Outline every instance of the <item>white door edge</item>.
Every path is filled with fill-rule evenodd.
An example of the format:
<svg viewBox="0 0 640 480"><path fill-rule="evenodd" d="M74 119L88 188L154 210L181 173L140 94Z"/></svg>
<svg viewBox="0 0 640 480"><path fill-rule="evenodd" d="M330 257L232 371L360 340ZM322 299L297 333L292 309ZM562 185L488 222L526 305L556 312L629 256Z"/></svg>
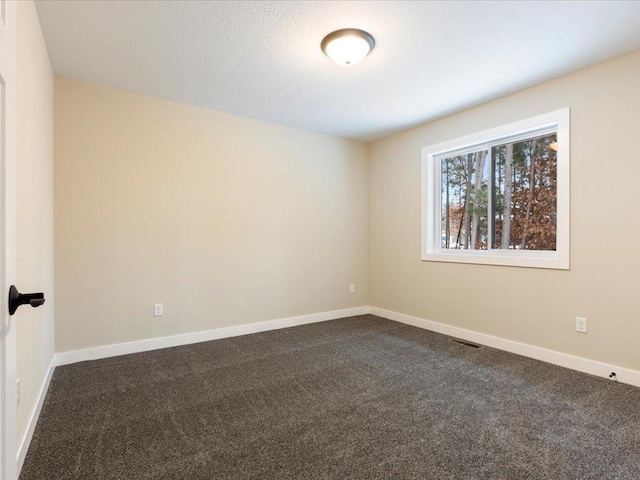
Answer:
<svg viewBox="0 0 640 480"><path fill-rule="evenodd" d="M0 480L17 480L17 443L16 360L16 332L15 323L9 315L7 303L9 287L15 282L16 274L16 107L16 6L15 0L0 0L0 98L0 266L0 454L1 458L0 471Z"/></svg>

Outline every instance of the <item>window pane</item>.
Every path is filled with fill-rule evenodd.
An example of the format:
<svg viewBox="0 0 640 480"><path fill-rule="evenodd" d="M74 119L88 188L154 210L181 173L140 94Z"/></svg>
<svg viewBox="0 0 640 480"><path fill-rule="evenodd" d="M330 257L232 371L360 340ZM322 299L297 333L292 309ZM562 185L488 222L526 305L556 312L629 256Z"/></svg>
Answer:
<svg viewBox="0 0 640 480"><path fill-rule="evenodd" d="M467 154L440 159L441 165L441 199L442 205L441 248L448 249L488 249L488 177L490 168L487 149Z"/></svg>
<svg viewBox="0 0 640 480"><path fill-rule="evenodd" d="M552 134L498 146L492 149L494 183L493 196L493 215L494 223L493 248L556 251L557 191L557 134Z"/></svg>

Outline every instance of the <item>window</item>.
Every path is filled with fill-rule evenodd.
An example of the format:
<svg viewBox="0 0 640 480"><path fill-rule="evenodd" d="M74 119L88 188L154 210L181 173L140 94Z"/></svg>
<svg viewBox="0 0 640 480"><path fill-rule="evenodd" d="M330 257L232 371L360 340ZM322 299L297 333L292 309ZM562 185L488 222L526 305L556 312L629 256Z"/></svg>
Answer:
<svg viewBox="0 0 640 480"><path fill-rule="evenodd" d="M569 269L569 108L525 120L422 149L423 178L422 233L422 260L564 269Z"/></svg>

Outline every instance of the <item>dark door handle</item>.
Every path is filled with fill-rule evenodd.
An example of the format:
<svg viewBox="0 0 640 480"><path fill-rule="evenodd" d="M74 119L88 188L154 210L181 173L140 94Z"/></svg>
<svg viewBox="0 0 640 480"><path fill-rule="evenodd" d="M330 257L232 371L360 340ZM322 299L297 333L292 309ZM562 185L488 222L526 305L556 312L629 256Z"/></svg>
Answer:
<svg viewBox="0 0 640 480"><path fill-rule="evenodd" d="M11 285L9 293L9 314L13 315L19 306L23 305L28 304L35 308L41 305L45 302L44 293L36 293L24 294L20 293L14 285Z"/></svg>

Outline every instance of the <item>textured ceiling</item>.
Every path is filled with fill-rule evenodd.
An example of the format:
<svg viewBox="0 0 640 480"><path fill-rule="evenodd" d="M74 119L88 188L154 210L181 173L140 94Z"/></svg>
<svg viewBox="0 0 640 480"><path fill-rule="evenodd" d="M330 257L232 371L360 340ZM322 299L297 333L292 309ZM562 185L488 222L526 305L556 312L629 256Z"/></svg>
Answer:
<svg viewBox="0 0 640 480"><path fill-rule="evenodd" d="M153 96L300 128L363 141L371 141L552 78L640 49L640 2L593 1L581 2L535 1L462 2L272 1L65 1L39 0L37 6L53 69L56 74ZM327 33L345 27L361 28L375 36L376 48L365 61L351 69L335 65L322 54L319 43Z"/></svg>

